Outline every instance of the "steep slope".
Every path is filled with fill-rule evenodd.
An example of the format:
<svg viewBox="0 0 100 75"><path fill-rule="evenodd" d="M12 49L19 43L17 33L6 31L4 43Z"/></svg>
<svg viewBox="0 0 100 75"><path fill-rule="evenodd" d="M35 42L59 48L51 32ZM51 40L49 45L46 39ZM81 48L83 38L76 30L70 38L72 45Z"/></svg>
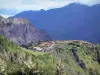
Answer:
<svg viewBox="0 0 100 75"><path fill-rule="evenodd" d="M8 40L12 41L17 44L22 45L20 44L25 44L31 42L36 42L42 40L49 40L49 38L46 34L46 33L41 30L36 29L32 24L25 19L21 18L14 18L6 19L0 16L0 34L4 35Z"/></svg>
<svg viewBox="0 0 100 75"><path fill-rule="evenodd" d="M30 50L25 49L13 44L8 41L2 36L0 36L0 74L7 75L100 75L100 45L96 45L83 41L77 41L79 40L73 41L55 41L53 46L49 51L45 52L34 52ZM39 45L38 45L38 46L42 47Z"/></svg>
<svg viewBox="0 0 100 75"><path fill-rule="evenodd" d="M85 41L77 40L71 40L67 41L52 41L52 43L50 46L51 41L47 42L41 42L41 43L37 45L33 43L33 45L31 44L23 46L24 47L34 50L34 46L35 48L38 47L39 47L43 50L40 52L48 52L54 57L56 65L56 75L100 75L100 45L96 45ZM49 45L49 46L47 45L48 43ZM49 49L50 48L52 49ZM38 52L38 49L37 50Z"/></svg>
<svg viewBox="0 0 100 75"><path fill-rule="evenodd" d="M100 38L99 40L100 36L99 34L100 32L100 12L99 8L100 10L100 4L96 5L89 7L90 6L74 3L73 3L69 5L61 8L53 9L45 11L46 10L34 11L25 11L18 14L13 17L22 17L26 18L35 25L36 25L36 27L44 30L55 40L84 40L95 43L100 43Z"/></svg>
<svg viewBox="0 0 100 75"><path fill-rule="evenodd" d="M4 37L0 35L0 75L55 75L55 66L53 58L50 54L45 52L46 53L38 52L33 52L29 50L24 49L18 46L13 44L14 43L11 43L4 38Z"/></svg>
<svg viewBox="0 0 100 75"><path fill-rule="evenodd" d="M60 71L61 74L62 73L66 72L68 75L100 75L100 45L95 45L84 41L80 41L76 40L77 41L57 41L56 40L55 45L50 52L55 58L56 60L56 62L58 65L59 66L58 71ZM60 69L61 70L63 71L61 73Z"/></svg>

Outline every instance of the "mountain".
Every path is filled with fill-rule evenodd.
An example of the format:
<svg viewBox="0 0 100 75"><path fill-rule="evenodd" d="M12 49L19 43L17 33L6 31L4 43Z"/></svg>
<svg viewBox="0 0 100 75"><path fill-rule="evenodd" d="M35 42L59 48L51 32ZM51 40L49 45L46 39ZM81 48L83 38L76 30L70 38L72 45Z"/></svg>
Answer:
<svg viewBox="0 0 100 75"><path fill-rule="evenodd" d="M74 40L66 41L52 41L54 43L50 50L45 52L40 51L39 53L38 51L34 52L34 51L23 48L10 42L2 36L0 34L0 74L3 75L100 75L100 45L96 45L85 41ZM45 42L42 43L37 45L37 46L42 48L43 46L43 50L48 48L44 43L47 43ZM49 44L50 42L50 41L48 42ZM44 48L43 45L43 43L44 44Z"/></svg>
<svg viewBox="0 0 100 75"><path fill-rule="evenodd" d="M51 54L54 58L54 61L56 65L56 71L55 75L100 75L100 70L99 72L100 68L100 45L93 44L85 41L77 40L71 40L67 41L55 41L41 42L38 44L34 43L30 43L26 45L21 46L28 49L31 49L33 51L38 52L36 51L43 52L47 52Z"/></svg>
<svg viewBox="0 0 100 75"><path fill-rule="evenodd" d="M66 73L65 75L100 75L100 70L99 72L100 68L100 45L96 45L85 41L73 40L75 41L71 40L68 40L70 41L55 41L55 44L51 50L49 51L55 59L55 63L56 62L58 66L57 65L58 69L58 74L56 75L64 75L64 72Z"/></svg>
<svg viewBox="0 0 100 75"><path fill-rule="evenodd" d="M7 39L17 44L22 45L20 44L25 44L31 42L36 42L41 41L44 40L42 41L49 40L50 40L48 36L47 34L46 36L46 33L44 31L36 29L28 20L21 18L14 18L6 19L0 16L0 34L4 35Z"/></svg>
<svg viewBox="0 0 100 75"><path fill-rule="evenodd" d="M100 34L99 36L100 30L100 9L99 11L100 7L100 4L96 5L90 6L85 5L76 3L71 3L73 4L70 4L61 8L58 8L49 10L45 11L47 10L33 11L24 11L12 17L22 17L27 19L34 24L36 28L42 29L48 33L54 40L83 40L88 41L94 43L100 43Z"/></svg>
<svg viewBox="0 0 100 75"><path fill-rule="evenodd" d="M2 36L0 34L0 75L54 75L55 65L53 58L53 56L48 53L36 52L32 52L34 51L27 50L16 45L15 45L7 40Z"/></svg>

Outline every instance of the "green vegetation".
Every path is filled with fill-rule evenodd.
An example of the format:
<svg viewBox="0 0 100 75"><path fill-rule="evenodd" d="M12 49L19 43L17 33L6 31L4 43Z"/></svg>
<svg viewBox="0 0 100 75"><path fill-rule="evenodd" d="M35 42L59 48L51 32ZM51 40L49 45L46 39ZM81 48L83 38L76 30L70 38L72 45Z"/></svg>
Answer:
<svg viewBox="0 0 100 75"><path fill-rule="evenodd" d="M31 50L27 50L18 46L13 44L14 43L11 43L8 41L2 36L0 36L0 73L2 73L4 75L55 75L55 66L53 57L48 53L44 52L46 53L38 52L32 52Z"/></svg>
<svg viewBox="0 0 100 75"><path fill-rule="evenodd" d="M4 75L100 75L100 45L95 45L87 42L79 41L69 41L71 42L63 41L55 41L55 44L50 51L46 52L34 52L31 50L27 50L32 48L29 47L33 47L38 45L34 43L32 45L28 44L29 45L23 45L29 49L27 49L23 48L16 45L12 43L7 40L2 36L0 36L0 73L2 73Z"/></svg>
<svg viewBox="0 0 100 75"><path fill-rule="evenodd" d="M100 45L93 45L93 44L81 41L73 41L69 42L65 41L61 42L57 41L55 42L56 44L52 50L49 52L55 57L55 61L57 64L61 64L63 67L61 68L63 69L59 71L61 72L61 71L66 75L100 75ZM64 74L59 74L62 75ZM59 69L61 69L60 67ZM58 73L57 75L59 75Z"/></svg>

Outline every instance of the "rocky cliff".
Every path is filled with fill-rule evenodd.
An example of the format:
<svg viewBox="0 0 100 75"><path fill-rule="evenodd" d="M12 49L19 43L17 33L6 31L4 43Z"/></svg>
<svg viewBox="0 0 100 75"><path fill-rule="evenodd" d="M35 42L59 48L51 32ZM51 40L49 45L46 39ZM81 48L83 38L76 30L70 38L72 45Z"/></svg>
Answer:
<svg viewBox="0 0 100 75"><path fill-rule="evenodd" d="M25 44L31 42L36 42L42 40L49 40L48 36L42 31L41 31L37 29L29 22L28 21L28 20L21 18L12 18L6 19L1 16L0 17L0 34L4 35L7 39L17 44L22 45L20 44Z"/></svg>

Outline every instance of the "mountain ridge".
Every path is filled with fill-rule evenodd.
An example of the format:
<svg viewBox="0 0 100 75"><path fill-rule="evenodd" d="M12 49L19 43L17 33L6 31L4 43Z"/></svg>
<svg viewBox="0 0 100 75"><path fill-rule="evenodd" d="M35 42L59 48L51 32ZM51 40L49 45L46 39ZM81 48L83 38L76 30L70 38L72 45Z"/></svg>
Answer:
<svg viewBox="0 0 100 75"><path fill-rule="evenodd" d="M53 9L45 11L46 10L38 11L30 11L22 12L12 17L22 17L26 18L35 25L36 28L42 29L48 33L46 34L48 34L53 38L51 39L58 40L81 40L88 41L94 43L100 43L99 36L100 38L99 34L100 30L99 32L100 24L100 19L99 19L100 17L99 12L100 14L99 7L100 9L100 4L96 5L90 6L79 4L74 3L72 4L71 4L61 8Z"/></svg>

